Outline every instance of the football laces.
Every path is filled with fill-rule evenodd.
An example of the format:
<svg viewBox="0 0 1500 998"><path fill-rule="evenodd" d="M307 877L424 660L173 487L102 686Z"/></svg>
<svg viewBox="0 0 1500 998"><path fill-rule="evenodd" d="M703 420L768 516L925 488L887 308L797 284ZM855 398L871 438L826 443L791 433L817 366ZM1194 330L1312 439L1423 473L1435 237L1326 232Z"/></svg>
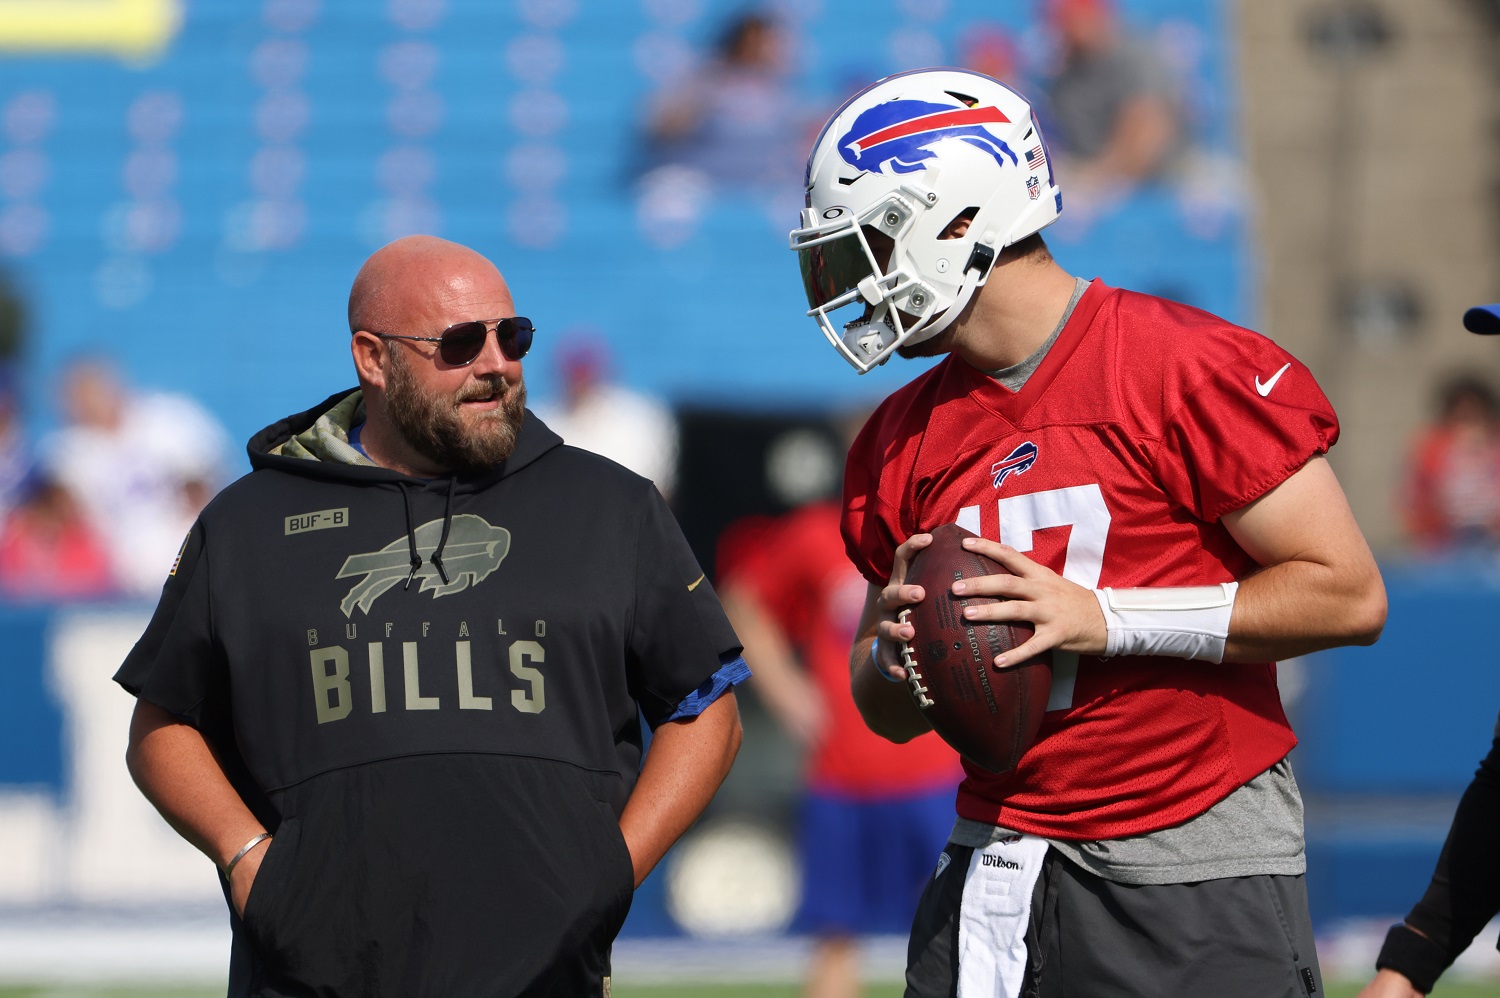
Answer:
<svg viewBox="0 0 1500 998"><path fill-rule="evenodd" d="M935 701L928 697L928 689L923 683L923 677L913 655L910 644L904 640L901 643L902 663L907 672L907 683L913 700L920 709L926 709L934 705ZM907 608L900 611L897 617L900 623L908 623L911 610Z"/></svg>

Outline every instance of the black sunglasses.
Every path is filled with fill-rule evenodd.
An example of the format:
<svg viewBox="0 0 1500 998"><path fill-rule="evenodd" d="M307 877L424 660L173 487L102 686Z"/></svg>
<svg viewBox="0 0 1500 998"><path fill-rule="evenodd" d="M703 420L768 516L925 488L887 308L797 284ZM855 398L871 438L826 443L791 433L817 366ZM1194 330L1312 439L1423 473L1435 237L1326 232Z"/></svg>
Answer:
<svg viewBox="0 0 1500 998"><path fill-rule="evenodd" d="M438 353L444 363L453 366L465 366L473 362L483 349L490 325L493 323L498 344L504 357L511 361L520 361L529 351L535 330L530 319L519 316L486 321L476 320L458 323L447 328L438 337L374 333L378 337L385 339L401 339L439 343Z"/></svg>

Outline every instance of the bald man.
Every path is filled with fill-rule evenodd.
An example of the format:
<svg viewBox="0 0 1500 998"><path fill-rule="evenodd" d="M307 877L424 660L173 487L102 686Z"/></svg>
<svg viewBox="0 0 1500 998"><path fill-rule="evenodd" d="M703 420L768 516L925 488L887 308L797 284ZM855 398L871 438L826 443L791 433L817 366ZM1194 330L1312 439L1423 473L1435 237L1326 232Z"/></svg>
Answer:
<svg viewBox="0 0 1500 998"><path fill-rule="evenodd" d="M603 458L568 446L526 409L522 361L534 333L496 267L471 249L429 237L407 237L378 250L359 271L350 296L351 353L359 384L252 437L251 471L208 506L184 543L150 626L114 678L138 698L126 761L137 784L169 823L218 866L233 928L230 996L608 995L610 948L636 888L712 797L738 752L740 729L733 686L747 676L738 641L669 511L651 483ZM642 716L654 734L644 755Z"/></svg>

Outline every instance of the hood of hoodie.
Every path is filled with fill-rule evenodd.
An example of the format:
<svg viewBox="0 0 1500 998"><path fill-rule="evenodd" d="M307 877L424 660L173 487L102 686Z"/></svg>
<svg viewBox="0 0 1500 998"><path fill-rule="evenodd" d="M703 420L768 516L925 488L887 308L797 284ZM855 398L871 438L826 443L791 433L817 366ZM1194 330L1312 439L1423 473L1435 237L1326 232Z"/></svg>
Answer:
<svg viewBox="0 0 1500 998"><path fill-rule="evenodd" d="M314 407L271 424L250 438L247 448L252 469L272 469L312 478L369 484L423 484L427 481L377 466L349 443L349 429L364 419L364 401L361 389L341 390ZM564 441L528 409L525 413L513 454L493 468L473 475L443 476L436 480L461 493L479 490L528 466Z"/></svg>

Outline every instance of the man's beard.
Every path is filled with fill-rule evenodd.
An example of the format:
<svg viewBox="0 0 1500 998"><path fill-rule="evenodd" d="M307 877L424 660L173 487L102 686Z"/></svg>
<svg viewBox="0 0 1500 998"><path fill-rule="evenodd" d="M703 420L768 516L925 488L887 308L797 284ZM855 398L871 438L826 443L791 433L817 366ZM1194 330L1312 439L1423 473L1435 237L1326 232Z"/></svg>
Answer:
<svg viewBox="0 0 1500 998"><path fill-rule="evenodd" d="M524 414L526 395L524 380L509 384L499 375L474 380L452 395L423 389L416 382L400 351L393 351L386 391L388 410L394 426L411 447L443 469L464 473L477 473L493 468L513 453ZM494 410L470 413L466 420L459 407L464 400L487 398L493 393L501 404Z"/></svg>

